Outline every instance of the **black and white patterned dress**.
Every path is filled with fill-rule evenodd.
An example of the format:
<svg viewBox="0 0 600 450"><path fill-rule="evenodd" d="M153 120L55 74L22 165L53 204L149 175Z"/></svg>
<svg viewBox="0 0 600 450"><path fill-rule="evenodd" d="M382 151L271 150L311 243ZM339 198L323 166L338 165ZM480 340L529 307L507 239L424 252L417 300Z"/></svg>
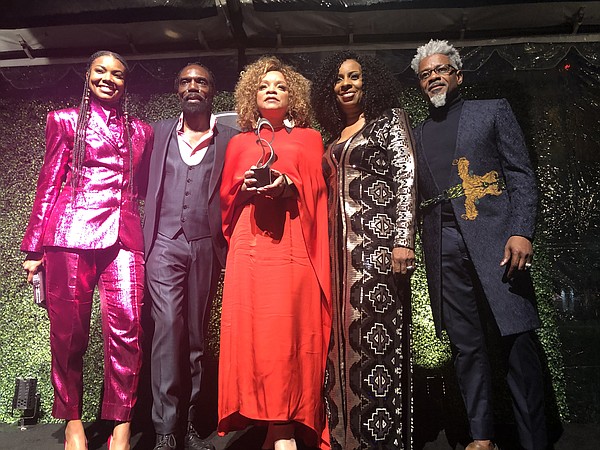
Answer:
<svg viewBox="0 0 600 450"><path fill-rule="evenodd" d="M325 386L326 403L333 449L410 449L412 424L412 389L410 351L410 289L407 279L399 283L392 273L391 262L392 249L396 246L414 248L414 226L416 195L414 182L415 172L412 139L407 116L402 109L392 109L367 125L349 140L331 145L326 152L326 175L330 192L330 241L333 275L333 328Z"/></svg>

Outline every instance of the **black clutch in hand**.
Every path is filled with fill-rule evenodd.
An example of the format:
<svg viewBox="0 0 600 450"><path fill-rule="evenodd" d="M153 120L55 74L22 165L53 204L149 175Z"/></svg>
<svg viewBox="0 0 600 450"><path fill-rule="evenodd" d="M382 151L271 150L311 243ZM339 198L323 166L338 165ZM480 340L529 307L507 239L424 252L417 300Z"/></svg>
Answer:
<svg viewBox="0 0 600 450"><path fill-rule="evenodd" d="M46 303L45 274L43 270L38 270L33 276L32 280L34 299L35 304L41 307L46 308Z"/></svg>
<svg viewBox="0 0 600 450"><path fill-rule="evenodd" d="M256 168L252 169L254 173L254 177L257 181L256 186L261 187L271 184L273 182L271 174L271 166L277 159L277 157L272 146L272 143L274 139L274 129L271 123L266 118L261 118L257 123L256 133L258 138L256 143L261 146L262 154L256 165ZM271 139L267 140L260 135L261 128L265 127L270 129L272 133Z"/></svg>

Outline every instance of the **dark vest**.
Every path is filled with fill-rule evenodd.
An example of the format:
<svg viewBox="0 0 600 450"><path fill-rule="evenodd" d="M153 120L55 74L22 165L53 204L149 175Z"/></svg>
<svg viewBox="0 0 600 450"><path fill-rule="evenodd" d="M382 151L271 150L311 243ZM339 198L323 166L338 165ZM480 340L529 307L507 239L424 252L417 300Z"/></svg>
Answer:
<svg viewBox="0 0 600 450"><path fill-rule="evenodd" d="M200 164L193 166L188 166L181 158L178 145L176 128L169 141L166 162L159 216L158 233L173 239L182 230L187 240L190 241L211 236L208 216L209 183L214 160L214 145L209 145L206 153Z"/></svg>

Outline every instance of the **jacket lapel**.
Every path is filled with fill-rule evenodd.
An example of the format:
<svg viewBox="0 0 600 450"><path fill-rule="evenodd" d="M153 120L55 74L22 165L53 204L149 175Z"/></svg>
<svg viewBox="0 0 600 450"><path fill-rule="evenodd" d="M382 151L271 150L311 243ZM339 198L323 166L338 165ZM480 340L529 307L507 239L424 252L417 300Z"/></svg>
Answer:
<svg viewBox="0 0 600 450"><path fill-rule="evenodd" d="M168 150L169 142L179 119L173 119L175 120L164 123L164 126L161 126L160 132L156 134L155 139L154 148L159 149L160 153L157 154L156 163L157 167L150 167L150 174L160 177L160 182L156 184L157 188L153 195L158 201L159 193L163 188L162 184Z"/></svg>
<svg viewBox="0 0 600 450"><path fill-rule="evenodd" d="M211 177L209 183L209 199L212 198L219 183L223 167L226 148L227 141L227 133L221 132L218 123L215 126L214 135L208 149L214 151L213 167L211 169Z"/></svg>
<svg viewBox="0 0 600 450"><path fill-rule="evenodd" d="M90 119L88 125L88 130L94 132L98 136L101 141L110 144L118 153L119 147L119 143L115 140L106 123L104 119L99 115L97 111L92 110L90 115Z"/></svg>
<svg viewBox="0 0 600 450"><path fill-rule="evenodd" d="M454 151L453 161L461 157L466 157L470 158L467 148L463 145L466 139L466 135L470 129L476 128L476 124L470 120L471 101L465 100L462 107L458 127L456 141L456 147ZM462 182L458 174L458 170L453 167L450 173L449 186L454 186Z"/></svg>
<svg viewBox="0 0 600 450"><path fill-rule="evenodd" d="M423 141L423 134L424 122L423 122L417 126L415 133L417 136L417 140L416 138L418 149L417 154L419 155L418 159L418 163L421 167L419 175L421 182L426 186L428 191L432 191L436 193L431 196L437 195L441 192L436 182L431 170L424 152ZM420 199L425 201L425 198Z"/></svg>

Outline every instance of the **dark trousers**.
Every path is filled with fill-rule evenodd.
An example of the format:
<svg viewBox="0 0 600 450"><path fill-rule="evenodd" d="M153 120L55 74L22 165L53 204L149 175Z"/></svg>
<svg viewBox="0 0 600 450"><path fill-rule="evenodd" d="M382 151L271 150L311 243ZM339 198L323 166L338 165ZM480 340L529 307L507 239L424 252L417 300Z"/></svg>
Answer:
<svg viewBox="0 0 600 450"><path fill-rule="evenodd" d="M442 232L442 310L443 323L453 347L455 368L459 385L465 405L473 439L494 439L492 396L492 377L485 336L485 329L498 330L494 323L488 325L487 320L493 321L491 314L485 314L489 308L478 278L461 235L455 227L443 227ZM547 448L547 441L544 410L543 380L541 366L536 350L532 331L520 334L501 337L502 353L508 368L506 379L512 396L513 406L521 444L527 450L541 450Z"/></svg>
<svg viewBox="0 0 600 450"><path fill-rule="evenodd" d="M172 239L159 234L146 261L146 277L148 290L152 300L151 311L155 326L152 344L151 365L151 380L153 396L152 417L157 434L176 433L180 411L180 403L188 405L187 420L194 422L200 413L196 409L200 391L202 371L202 357L204 353L204 341L211 304L217 289L220 267L213 250L212 241L210 237L188 242L182 232ZM182 364L187 355L189 350L189 365ZM189 393L181 388L191 384L191 389ZM182 371L187 365L189 372Z"/></svg>

